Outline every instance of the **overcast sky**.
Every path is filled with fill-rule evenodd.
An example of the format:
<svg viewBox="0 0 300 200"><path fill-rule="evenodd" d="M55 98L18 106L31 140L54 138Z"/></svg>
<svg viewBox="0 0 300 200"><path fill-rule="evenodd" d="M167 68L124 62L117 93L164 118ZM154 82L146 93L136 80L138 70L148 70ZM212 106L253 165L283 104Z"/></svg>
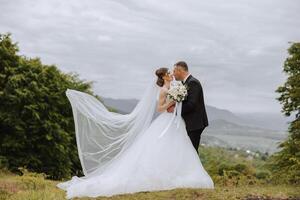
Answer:
<svg viewBox="0 0 300 200"><path fill-rule="evenodd" d="M56 65L64 72L78 72L82 79L97 81L94 85L94 91L101 96L116 98L140 98L155 69L159 67L172 67L177 60L186 60L192 74L199 79L202 85L206 104L240 113L257 112L267 112L280 113L281 106L275 98L280 94L275 93L276 88L284 82L286 77L282 72L282 65L287 55L288 41L300 41L300 0L211 0L207 1L191 0L167 0L163 1L153 0L91 0L87 1L77 0L62 1L58 0L0 0L0 33L11 32L14 40L18 42L21 54L31 57L40 57L43 63Z"/></svg>

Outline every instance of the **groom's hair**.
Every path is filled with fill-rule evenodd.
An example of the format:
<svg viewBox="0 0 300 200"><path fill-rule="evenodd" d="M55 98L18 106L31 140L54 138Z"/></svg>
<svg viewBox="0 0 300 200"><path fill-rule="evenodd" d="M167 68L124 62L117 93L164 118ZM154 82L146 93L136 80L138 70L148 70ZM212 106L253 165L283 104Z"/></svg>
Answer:
<svg viewBox="0 0 300 200"><path fill-rule="evenodd" d="M186 71L188 71L188 65L185 63L187 62L181 61L178 62L174 65L177 66L181 67Z"/></svg>

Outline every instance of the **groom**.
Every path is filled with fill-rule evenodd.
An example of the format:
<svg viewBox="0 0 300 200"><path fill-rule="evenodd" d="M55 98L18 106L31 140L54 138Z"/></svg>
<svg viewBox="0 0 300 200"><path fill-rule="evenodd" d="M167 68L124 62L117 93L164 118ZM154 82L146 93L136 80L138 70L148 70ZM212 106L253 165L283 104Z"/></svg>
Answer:
<svg viewBox="0 0 300 200"><path fill-rule="evenodd" d="M190 138L195 149L198 152L199 145L202 132L208 125L208 120L205 107L202 87L199 81L190 74L188 70L188 65L183 61L178 61L174 66L173 75L177 81L182 81L182 83L188 87L188 92L187 97L182 103L182 112L181 114L185 122L188 135ZM174 105L173 107L168 108L168 112L174 112Z"/></svg>

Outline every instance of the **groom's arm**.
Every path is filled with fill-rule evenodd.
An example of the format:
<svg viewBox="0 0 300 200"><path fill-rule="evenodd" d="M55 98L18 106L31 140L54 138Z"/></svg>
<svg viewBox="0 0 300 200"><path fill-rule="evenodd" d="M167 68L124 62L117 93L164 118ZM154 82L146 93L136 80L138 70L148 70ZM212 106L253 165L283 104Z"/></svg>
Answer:
<svg viewBox="0 0 300 200"><path fill-rule="evenodd" d="M195 109L195 105L197 104L199 100L199 96L201 92L201 88L199 84L197 82L193 81L190 81L188 85L188 96L187 100L186 100L182 102L183 104L182 114L188 113L194 110Z"/></svg>

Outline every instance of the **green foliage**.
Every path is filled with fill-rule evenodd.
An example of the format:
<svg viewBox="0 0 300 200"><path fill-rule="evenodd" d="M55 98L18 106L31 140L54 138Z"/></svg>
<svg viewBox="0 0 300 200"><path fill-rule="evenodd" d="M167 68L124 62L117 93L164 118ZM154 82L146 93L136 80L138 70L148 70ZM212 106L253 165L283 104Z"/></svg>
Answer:
<svg viewBox="0 0 300 200"><path fill-rule="evenodd" d="M273 172L275 181L281 180L285 180L285 182L296 184L300 184L300 43L293 43L288 50L289 56L284 63L284 67L283 71L289 76L283 86L277 87L279 88L275 91L281 94L277 99L283 104L282 111L286 116L291 116L289 115L295 114L295 119L290 123L289 130L289 135L286 141L280 144L281 151L273 155L270 159L268 165Z"/></svg>
<svg viewBox="0 0 300 200"><path fill-rule="evenodd" d="M81 168L78 156L75 137L73 116L70 104L65 94L67 88L83 91L92 94L91 89L92 82L86 82L79 79L78 74L70 73L69 74L63 73L54 65L46 65L42 64L39 58L28 58L18 55L18 48L17 44L12 42L9 34L0 35L0 145L0 164L8 168L13 171L20 172L18 168L23 166L30 170L37 172L43 172L47 173L49 178L57 179L70 176L76 174L81 174Z"/></svg>
<svg viewBox="0 0 300 200"><path fill-rule="evenodd" d="M296 112L297 117L299 120L300 108L300 43L293 43L289 49L288 48L289 57L285 60L283 68L283 72L285 72L288 76L286 81L283 86L279 86L276 91L282 95L276 99L283 105L282 110L282 111L286 116L290 116L293 112Z"/></svg>
<svg viewBox="0 0 300 200"><path fill-rule="evenodd" d="M201 146L200 151L200 158L202 163L204 167L217 185L227 186L232 185L252 185L255 183L267 183L270 177L270 173L265 167L265 160L266 155L256 152L247 153L247 152L241 150L218 148L220 147L205 147Z"/></svg>

